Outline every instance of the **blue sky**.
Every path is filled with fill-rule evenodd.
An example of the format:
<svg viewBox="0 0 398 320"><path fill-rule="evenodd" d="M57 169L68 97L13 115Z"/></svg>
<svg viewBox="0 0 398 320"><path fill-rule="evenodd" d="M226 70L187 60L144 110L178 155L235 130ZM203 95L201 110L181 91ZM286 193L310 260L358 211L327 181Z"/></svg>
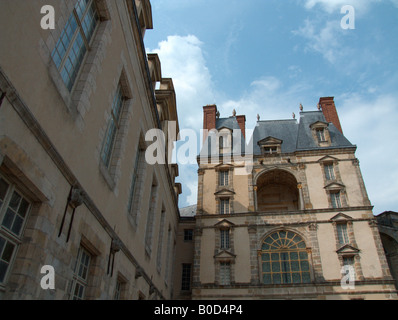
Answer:
<svg viewBox="0 0 398 320"><path fill-rule="evenodd" d="M356 153L375 214L388 210L398 211L398 15L398 0L249 0L245 1L229 0L151 0L153 15L154 29L146 31L145 44L148 52L158 52L162 66L162 76L173 78L176 91L180 128L193 128L199 132L203 125L202 106L216 103L222 117L230 116L235 108L238 114L246 114L247 128L254 128L257 114L264 120L292 118L292 111L299 115L299 103L303 104L305 110L315 110L320 96L334 96L344 134L358 149ZM183 185L183 193L180 198L180 207L196 203L197 189L197 165L180 165L180 175L178 179ZM343 5L351 5L355 10L355 29L343 29L340 22L345 15L340 12Z"/></svg>

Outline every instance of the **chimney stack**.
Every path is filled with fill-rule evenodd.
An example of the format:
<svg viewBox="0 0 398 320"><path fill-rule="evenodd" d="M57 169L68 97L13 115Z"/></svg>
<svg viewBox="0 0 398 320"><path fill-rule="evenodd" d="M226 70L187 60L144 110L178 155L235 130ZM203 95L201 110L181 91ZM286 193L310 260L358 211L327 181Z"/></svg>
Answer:
<svg viewBox="0 0 398 320"><path fill-rule="evenodd" d="M239 115L235 117L237 118L236 119L242 132L242 134L245 140L245 125L246 119L245 115Z"/></svg>
<svg viewBox="0 0 398 320"><path fill-rule="evenodd" d="M216 105L208 105L203 107L203 129L206 130L206 129L209 131L216 128L216 117L217 109ZM205 133L203 138L204 140L208 137L207 136Z"/></svg>
<svg viewBox="0 0 398 320"><path fill-rule="evenodd" d="M319 101L323 113L327 122L329 122L333 123L336 128L342 133L343 133L336 107L334 101L334 97L321 97Z"/></svg>

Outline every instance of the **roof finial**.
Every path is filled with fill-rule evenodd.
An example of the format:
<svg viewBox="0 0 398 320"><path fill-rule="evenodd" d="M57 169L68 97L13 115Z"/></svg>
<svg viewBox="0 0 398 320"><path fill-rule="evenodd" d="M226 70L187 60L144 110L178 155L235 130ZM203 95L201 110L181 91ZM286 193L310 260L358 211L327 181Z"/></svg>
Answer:
<svg viewBox="0 0 398 320"><path fill-rule="evenodd" d="M217 119L221 118L220 117L220 112L218 110L216 114Z"/></svg>
<svg viewBox="0 0 398 320"><path fill-rule="evenodd" d="M257 114L257 121L260 121L260 116L261 115Z"/></svg>
<svg viewBox="0 0 398 320"><path fill-rule="evenodd" d="M236 115L236 110L234 108L233 111L232 115L235 117Z"/></svg>
<svg viewBox="0 0 398 320"><path fill-rule="evenodd" d="M301 102L300 104L300 110L302 113L303 110L303 106Z"/></svg>
<svg viewBox="0 0 398 320"><path fill-rule="evenodd" d="M292 116L294 120L296 117L295 113L293 111Z"/></svg>
<svg viewBox="0 0 398 320"><path fill-rule="evenodd" d="M317 105L318 110L320 111L321 109L321 104L319 102Z"/></svg>

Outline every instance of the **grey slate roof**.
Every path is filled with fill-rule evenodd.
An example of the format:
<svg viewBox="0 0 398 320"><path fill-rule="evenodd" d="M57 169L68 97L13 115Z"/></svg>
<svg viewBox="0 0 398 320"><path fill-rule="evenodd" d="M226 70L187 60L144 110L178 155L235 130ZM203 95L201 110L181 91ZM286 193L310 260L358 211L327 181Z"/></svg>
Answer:
<svg viewBox="0 0 398 320"><path fill-rule="evenodd" d="M327 147L320 147L314 139L311 132L310 125L319 121L326 122L325 116L322 111L307 111L305 112L300 112L300 118L298 122L296 119L280 120L258 121L253 133L253 151L255 155L260 155L261 151L258 142L268 137L272 137L277 139L282 140L281 149L281 153L291 153L299 151L323 149L356 147L330 122L328 126L331 139L331 145ZM235 117L221 118L216 120L216 129L218 130L224 127L231 129L240 129L239 125ZM242 150L244 150L244 142L242 138Z"/></svg>
<svg viewBox="0 0 398 320"><path fill-rule="evenodd" d="M196 215L197 205L192 205L183 208L179 208L181 218L182 217L192 217Z"/></svg>

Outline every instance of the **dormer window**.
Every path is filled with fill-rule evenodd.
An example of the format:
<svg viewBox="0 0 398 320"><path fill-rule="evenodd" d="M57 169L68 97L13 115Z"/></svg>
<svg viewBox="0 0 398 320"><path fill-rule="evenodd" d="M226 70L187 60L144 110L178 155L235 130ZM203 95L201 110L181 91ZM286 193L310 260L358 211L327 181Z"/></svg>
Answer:
<svg viewBox="0 0 398 320"><path fill-rule="evenodd" d="M323 128L320 128L316 129L316 135L319 143L320 142L324 142L326 141L325 134L325 130Z"/></svg>
<svg viewBox="0 0 398 320"><path fill-rule="evenodd" d="M312 134L314 140L315 140L319 147L327 147L331 145L331 140L328 128L328 123L320 121L318 121L310 125L310 127Z"/></svg>
<svg viewBox="0 0 398 320"><path fill-rule="evenodd" d="M280 154L281 152L281 145L283 141L279 139L272 137L268 137L258 142L258 144L263 155L273 155Z"/></svg>

